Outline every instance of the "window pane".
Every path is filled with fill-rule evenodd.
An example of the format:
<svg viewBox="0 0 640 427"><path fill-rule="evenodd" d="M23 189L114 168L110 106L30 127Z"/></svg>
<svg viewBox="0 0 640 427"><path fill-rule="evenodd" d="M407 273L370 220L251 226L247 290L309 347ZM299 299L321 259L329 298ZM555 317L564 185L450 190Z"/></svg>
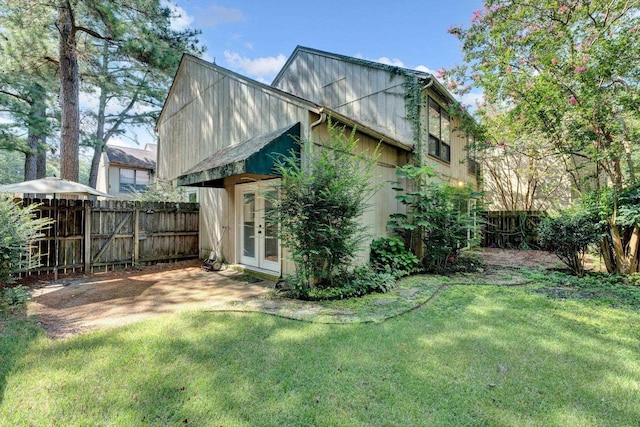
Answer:
<svg viewBox="0 0 640 427"><path fill-rule="evenodd" d="M269 195L264 199L265 219L265 240L264 259L268 261L277 262L279 259L279 250L277 232L279 227L272 220L274 213L274 208L272 204L271 199L275 196L276 192L269 192Z"/></svg>
<svg viewBox="0 0 640 427"><path fill-rule="evenodd" d="M429 140L428 153L433 156L438 156L438 140L430 136Z"/></svg>
<svg viewBox="0 0 640 427"><path fill-rule="evenodd" d="M138 170L137 172L136 170L136 184L141 185L148 185L150 181L150 172L148 171L142 171Z"/></svg>
<svg viewBox="0 0 640 427"><path fill-rule="evenodd" d="M450 149L449 145L441 142L440 145L440 158L448 162L450 161Z"/></svg>
<svg viewBox="0 0 640 427"><path fill-rule="evenodd" d="M137 191L144 191L147 189L150 179L150 173L149 171L145 171L137 170L135 176L136 174L136 182L135 187Z"/></svg>
<svg viewBox="0 0 640 427"><path fill-rule="evenodd" d="M242 229L243 237L243 256L255 258L256 254L255 223L255 194L251 193L247 193L243 195L243 216L242 221L243 231Z"/></svg>
<svg viewBox="0 0 640 427"><path fill-rule="evenodd" d="M442 141L448 144L450 144L451 140L451 134L450 121L448 113L446 111L442 111L441 114L441 137Z"/></svg>
<svg viewBox="0 0 640 427"><path fill-rule="evenodd" d="M433 135L438 138L440 138L440 108L433 100L429 99L429 106L428 121L429 133Z"/></svg>
<svg viewBox="0 0 640 427"><path fill-rule="evenodd" d="M119 192L132 192L133 188L135 184L135 171L131 169L120 169L119 174L120 181L119 186Z"/></svg>

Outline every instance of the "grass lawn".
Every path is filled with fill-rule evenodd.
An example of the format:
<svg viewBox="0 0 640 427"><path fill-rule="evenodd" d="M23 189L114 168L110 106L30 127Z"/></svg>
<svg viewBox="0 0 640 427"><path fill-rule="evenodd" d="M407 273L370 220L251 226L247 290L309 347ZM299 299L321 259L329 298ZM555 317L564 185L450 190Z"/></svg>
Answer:
<svg viewBox="0 0 640 427"><path fill-rule="evenodd" d="M129 426L153 425L242 426L427 426L481 425L496 426L640 426L640 309L593 295L583 288L572 294L570 284L562 284L563 294L558 295L559 283L549 284L549 276L532 274L528 286L450 285L425 306L382 322L359 324L322 324L301 322L263 314L194 312L165 316L126 327L82 335L63 341L48 340L33 322L21 320L0 322L0 425Z"/></svg>

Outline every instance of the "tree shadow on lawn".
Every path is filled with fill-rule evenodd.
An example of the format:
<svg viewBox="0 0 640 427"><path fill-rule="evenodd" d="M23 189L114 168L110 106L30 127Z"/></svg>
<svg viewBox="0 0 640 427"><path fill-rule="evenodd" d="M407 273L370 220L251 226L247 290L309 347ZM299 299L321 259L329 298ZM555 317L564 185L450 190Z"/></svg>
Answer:
<svg viewBox="0 0 640 427"><path fill-rule="evenodd" d="M43 336L43 331L33 319L27 318L24 307L11 313L3 314L0 313L0 405L2 404L7 385L7 377L12 372L17 361L21 360L29 351L31 344L38 339Z"/></svg>
<svg viewBox="0 0 640 427"><path fill-rule="evenodd" d="M530 424L559 425L571 424L624 425L640 418L638 406L640 367L637 333L631 332L639 320L635 313L610 309L597 309L574 302L554 301L519 289L487 286L451 286L425 307L379 324L324 325L293 321L260 314L194 312L144 322L135 326L84 335L38 349L48 366L23 365L45 382L41 390L26 391L49 401L50 411L41 416L49 422L80 423L86 420L106 420L120 424L162 424L185 423L199 425L506 425ZM18 415L27 418L29 410L15 403Z"/></svg>

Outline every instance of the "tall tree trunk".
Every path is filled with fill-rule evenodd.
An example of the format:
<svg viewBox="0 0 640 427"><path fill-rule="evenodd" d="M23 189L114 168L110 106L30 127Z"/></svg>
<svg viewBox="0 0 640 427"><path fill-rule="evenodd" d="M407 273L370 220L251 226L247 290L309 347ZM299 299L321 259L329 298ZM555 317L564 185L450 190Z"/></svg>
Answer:
<svg viewBox="0 0 640 427"><path fill-rule="evenodd" d="M105 115L107 100L107 92L101 84L100 89L97 119L97 124L94 145L95 143L91 167L89 175L89 186L96 188L97 183L99 163L107 142L107 138L105 138ZM104 41L101 69L102 76L108 75L109 57L109 49L108 44Z"/></svg>
<svg viewBox="0 0 640 427"><path fill-rule="evenodd" d="M32 129L29 129L27 138L27 142L28 146L25 152L24 176L24 180L27 181L36 179L37 175L37 167L38 151L39 135L35 134Z"/></svg>
<svg viewBox="0 0 640 427"><path fill-rule="evenodd" d="M38 179L46 177L47 175L46 167L47 163L47 149L46 138L43 136L40 141L38 154L37 157L37 171L36 178Z"/></svg>
<svg viewBox="0 0 640 427"><path fill-rule="evenodd" d="M36 83L31 87L29 99L28 134L27 138L28 148L25 157L25 165L24 180L31 180L41 178L38 174L38 160L39 154L43 148L42 141L46 140L46 112L46 94L44 88L40 85Z"/></svg>
<svg viewBox="0 0 640 427"><path fill-rule="evenodd" d="M62 178L77 182L79 177L79 123L80 118L79 109L79 77L75 35L76 31L74 26L72 6L68 1L60 0L58 7L58 28L60 36L59 53L60 80L61 84L60 102L61 110L60 173Z"/></svg>

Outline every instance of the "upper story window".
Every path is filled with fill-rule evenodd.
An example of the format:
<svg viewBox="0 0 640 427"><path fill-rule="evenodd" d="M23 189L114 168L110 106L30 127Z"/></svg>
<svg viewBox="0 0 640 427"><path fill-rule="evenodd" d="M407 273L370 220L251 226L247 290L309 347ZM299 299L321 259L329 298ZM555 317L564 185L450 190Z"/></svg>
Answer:
<svg viewBox="0 0 640 427"><path fill-rule="evenodd" d="M475 138L471 134L468 138L467 153L467 162L468 174L473 175L477 177L480 175L480 165L477 159L475 144Z"/></svg>
<svg viewBox="0 0 640 427"><path fill-rule="evenodd" d="M450 148L451 140L451 126L448 112L433 100L429 96L428 103L428 123L429 133L428 154L438 158L446 162L450 162L451 158Z"/></svg>
<svg viewBox="0 0 640 427"><path fill-rule="evenodd" d="M149 185L150 179L150 171L146 170L120 169L119 174L120 179L119 186L119 191L122 193L130 193L136 191L145 191Z"/></svg>

